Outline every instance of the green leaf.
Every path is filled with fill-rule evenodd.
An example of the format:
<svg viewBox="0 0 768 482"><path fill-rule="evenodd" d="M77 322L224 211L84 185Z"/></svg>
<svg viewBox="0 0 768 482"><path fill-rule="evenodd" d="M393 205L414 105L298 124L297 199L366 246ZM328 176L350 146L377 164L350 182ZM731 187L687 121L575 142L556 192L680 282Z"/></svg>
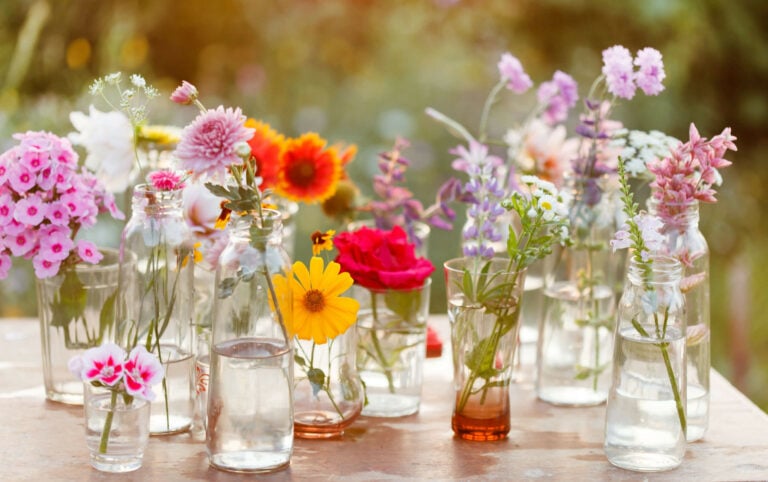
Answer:
<svg viewBox="0 0 768 482"><path fill-rule="evenodd" d="M470 353L465 360L465 364L469 370L476 373L481 377L487 379L491 377L495 374L494 364L497 345L489 336L477 342Z"/></svg>
<svg viewBox="0 0 768 482"><path fill-rule="evenodd" d="M294 360L298 365L302 367L306 367L308 365L307 364L304 358L301 356L297 354L294 355Z"/></svg>
<svg viewBox="0 0 768 482"><path fill-rule="evenodd" d="M421 290L416 290L407 292L394 290L388 290L385 295L385 303L388 309L395 313L403 320L410 323L417 322L412 316L416 313L421 300Z"/></svg>
<svg viewBox="0 0 768 482"><path fill-rule="evenodd" d="M236 194L229 191L226 187L208 182L209 183L205 183L205 187L213 194L219 197L221 197L229 200L233 200L237 199Z"/></svg>
<svg viewBox="0 0 768 482"><path fill-rule="evenodd" d="M113 326L115 318L115 305L118 293L116 289L105 301L100 312L99 323L99 343L101 339L106 331Z"/></svg>
<svg viewBox="0 0 768 482"><path fill-rule="evenodd" d="M316 397L320 390L324 389L325 379L325 374L321 369L313 368L309 370L308 369L307 374L308 378L312 386L314 396Z"/></svg>
<svg viewBox="0 0 768 482"><path fill-rule="evenodd" d="M219 287L217 291L217 295L219 299L223 299L228 297L232 295L235 288L238 283L238 278L228 277L230 278L226 278L219 283Z"/></svg>

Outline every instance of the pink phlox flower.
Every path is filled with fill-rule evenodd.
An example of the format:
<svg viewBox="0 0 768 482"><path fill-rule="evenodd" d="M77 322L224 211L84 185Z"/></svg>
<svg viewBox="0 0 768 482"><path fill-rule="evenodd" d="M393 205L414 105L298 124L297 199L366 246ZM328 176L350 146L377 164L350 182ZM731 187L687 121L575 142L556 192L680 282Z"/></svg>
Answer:
<svg viewBox="0 0 768 482"><path fill-rule="evenodd" d="M82 369L80 378L84 381L91 382L100 382L108 386L115 386L122 380L127 367L127 362L124 362L126 355L125 350L113 343L106 343L100 346L88 349L81 355Z"/></svg>
<svg viewBox="0 0 768 482"><path fill-rule="evenodd" d="M521 94L528 90L533 84L529 76L524 70L520 60L508 52L502 55L500 60L497 65L501 78L507 80L507 88L518 94Z"/></svg>
<svg viewBox="0 0 768 482"><path fill-rule="evenodd" d="M32 195L21 199L16 203L14 211L14 219L31 227L39 225L43 220L47 214L48 210L48 206L42 200L39 195Z"/></svg>
<svg viewBox="0 0 768 482"><path fill-rule="evenodd" d="M640 89L647 95L656 95L665 89L662 82L666 76L661 54L658 50L648 47L638 51L634 64L640 68L635 74L635 82Z"/></svg>
<svg viewBox="0 0 768 482"><path fill-rule="evenodd" d="M0 155L0 186L4 185L7 181L12 163L15 158L15 152L17 148L14 147L5 152Z"/></svg>
<svg viewBox="0 0 768 482"><path fill-rule="evenodd" d="M35 186L36 182L36 175L20 164L13 164L9 170L9 181L12 189L19 194L24 194Z"/></svg>
<svg viewBox="0 0 768 482"><path fill-rule="evenodd" d="M208 110L198 115L194 121L183 129L181 139L176 150L176 155L182 169L192 171L195 176L207 175L215 178L223 176L231 165L238 165L243 162L236 149L238 143L248 141L252 136L255 130L244 126L245 118L239 108L234 109L220 106L214 110Z"/></svg>
<svg viewBox="0 0 768 482"><path fill-rule="evenodd" d="M24 230L14 235L10 235L6 241L6 245L11 251L14 256L23 256L32 251L36 245L36 236L33 230L25 229ZM6 234L9 234L7 229L6 225Z"/></svg>
<svg viewBox="0 0 768 482"><path fill-rule="evenodd" d="M12 265L12 262L10 257L4 250L0 250L0 279L5 279L8 275L10 269Z"/></svg>
<svg viewBox="0 0 768 482"><path fill-rule="evenodd" d="M77 245L77 252L79 257L85 262L92 264L97 264L103 259L103 255L98 249L95 244L89 241L85 240L78 240Z"/></svg>
<svg viewBox="0 0 768 482"><path fill-rule="evenodd" d="M131 352L125 364L125 386L128 394L142 398L149 401L154 400L155 395L151 388L151 386L161 381L164 375L164 369L162 365L155 356L151 354L142 346L137 346Z"/></svg>
<svg viewBox="0 0 768 482"><path fill-rule="evenodd" d="M0 227L7 225L10 221L14 219L15 204L11 195L7 192L0 192Z"/></svg>
<svg viewBox="0 0 768 482"><path fill-rule="evenodd" d="M40 256L52 261L62 261L67 258L75 243L62 231L56 231L48 236L41 236L40 243Z"/></svg>
<svg viewBox="0 0 768 482"><path fill-rule="evenodd" d="M622 46L617 45L606 49L602 53L603 63L602 72L605 77L608 91L615 96L629 100L634 97L636 86L634 82L633 67L633 60L629 50Z"/></svg>
<svg viewBox="0 0 768 482"><path fill-rule="evenodd" d="M69 210L63 202L59 201L50 204L47 212L46 217L52 225L61 226L67 226L69 223Z"/></svg>
<svg viewBox="0 0 768 482"><path fill-rule="evenodd" d="M36 277L39 279L43 279L56 276L60 270L61 261L51 259L47 257L45 253L39 252L32 258L32 262Z"/></svg>
<svg viewBox="0 0 768 482"><path fill-rule="evenodd" d="M16 236L26 231L27 227L21 223L12 218L8 223L1 227L3 232L6 236Z"/></svg>
<svg viewBox="0 0 768 482"><path fill-rule="evenodd" d="M44 145L42 146L33 144L29 144L21 156L21 164L31 172L36 173L50 166L51 165L50 150L50 145Z"/></svg>
<svg viewBox="0 0 768 482"><path fill-rule="evenodd" d="M60 200L67 208L71 217L78 217L86 216L88 212L88 207L83 197L76 192L67 192L60 197Z"/></svg>
<svg viewBox="0 0 768 482"><path fill-rule="evenodd" d="M185 185L180 174L170 170L158 170L150 173L147 177L148 182L155 189L161 191L171 191L185 188Z"/></svg>
<svg viewBox="0 0 768 482"><path fill-rule="evenodd" d="M173 102L180 104L185 105L191 104L198 96L198 91L194 85L184 80L181 85L177 87L171 95L170 98Z"/></svg>

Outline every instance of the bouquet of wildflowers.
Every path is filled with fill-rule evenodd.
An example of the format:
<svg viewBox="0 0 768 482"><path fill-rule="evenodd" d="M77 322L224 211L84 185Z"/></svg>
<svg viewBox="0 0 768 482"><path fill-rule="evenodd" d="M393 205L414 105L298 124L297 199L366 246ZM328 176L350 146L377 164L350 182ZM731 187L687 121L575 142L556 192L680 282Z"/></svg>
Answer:
<svg viewBox="0 0 768 482"><path fill-rule="evenodd" d="M151 354L142 346L136 346L126 357L126 351L111 342L86 350L82 355L72 358L69 362L69 369L77 378L94 386L107 389L110 393L110 410L106 417L99 446L99 453L106 453L114 414L118 401L120 396L125 406L129 406L133 403L134 397L149 401L154 400L155 396L151 386L160 382L164 376L164 368L157 358Z"/></svg>
<svg viewBox="0 0 768 482"><path fill-rule="evenodd" d="M81 263L97 264L103 256L92 242L76 238L79 232L96 224L98 213L109 212L115 219L124 219L112 196L95 176L85 169L78 166L78 157L67 140L45 132L28 132L14 135L18 143L0 156L0 279L7 277L11 264L11 255L31 260L37 278L44 279L59 276L63 278L51 308L54 318L51 323L63 330L68 348L85 348L100 343L105 330L112 321L113 298L102 308L101 325L98 329L85 326L86 340L76 339L69 335L80 332L72 324L85 323L86 292L75 271L75 266Z"/></svg>

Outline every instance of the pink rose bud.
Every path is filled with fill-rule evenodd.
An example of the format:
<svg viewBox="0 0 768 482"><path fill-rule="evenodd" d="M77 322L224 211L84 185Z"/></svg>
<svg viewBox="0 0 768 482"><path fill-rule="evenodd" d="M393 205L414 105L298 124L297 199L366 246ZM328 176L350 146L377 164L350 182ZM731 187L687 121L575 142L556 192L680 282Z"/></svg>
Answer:
<svg viewBox="0 0 768 482"><path fill-rule="evenodd" d="M196 99L198 95L198 92L195 86L190 83L186 81L182 81L182 84L174 91L170 97L172 101L179 104L186 105L193 103Z"/></svg>

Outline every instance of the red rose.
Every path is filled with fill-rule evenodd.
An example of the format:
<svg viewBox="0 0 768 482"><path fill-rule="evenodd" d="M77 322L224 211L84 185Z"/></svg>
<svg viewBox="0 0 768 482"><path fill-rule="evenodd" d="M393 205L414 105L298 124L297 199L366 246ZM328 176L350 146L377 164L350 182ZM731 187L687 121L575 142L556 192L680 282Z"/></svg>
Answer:
<svg viewBox="0 0 768 482"><path fill-rule="evenodd" d="M332 240L339 253L335 259L341 266L341 271L350 273L355 283L369 289L378 290L390 289L395 290L407 290L420 287L434 270L433 264L426 258L417 258L413 244L408 241L406 232L399 225L390 231L363 227L353 232L342 232Z"/></svg>

